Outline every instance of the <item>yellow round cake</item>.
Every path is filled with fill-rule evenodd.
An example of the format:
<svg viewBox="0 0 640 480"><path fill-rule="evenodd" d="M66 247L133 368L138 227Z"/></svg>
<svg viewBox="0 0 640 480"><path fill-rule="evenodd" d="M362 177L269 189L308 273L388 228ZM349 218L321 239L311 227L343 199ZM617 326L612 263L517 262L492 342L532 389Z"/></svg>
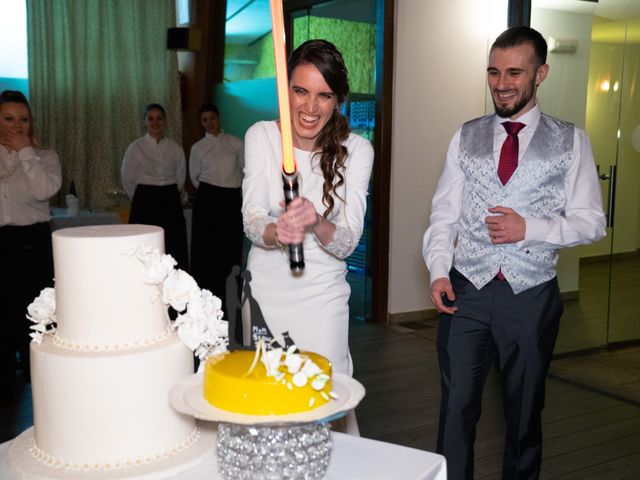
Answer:
<svg viewBox="0 0 640 480"><path fill-rule="evenodd" d="M257 359L254 351L242 351L224 352L207 359L204 372L204 398L213 406L231 412L252 415L276 415L306 412L325 404L330 400L332 367L328 359L318 354L305 352L298 354L305 366L299 365L295 375L283 364L287 354L282 352L282 361L275 371L272 366L271 376L267 374L267 369L261 360ZM307 372L307 378L302 378L303 372ZM316 365L307 364L308 360Z"/></svg>

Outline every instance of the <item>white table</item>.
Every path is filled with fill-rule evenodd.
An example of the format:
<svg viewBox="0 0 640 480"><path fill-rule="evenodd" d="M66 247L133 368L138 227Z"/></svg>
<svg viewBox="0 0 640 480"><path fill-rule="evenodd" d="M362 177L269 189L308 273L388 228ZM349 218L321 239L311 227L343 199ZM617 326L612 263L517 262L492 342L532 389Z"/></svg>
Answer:
<svg viewBox="0 0 640 480"><path fill-rule="evenodd" d="M446 480L446 463L444 457L433 453L415 449L344 434L332 432L333 447L331 461L325 480ZM211 455L203 464L176 476L172 480L219 480L215 456ZM11 442L0 443L0 479L9 480L7 460L7 453Z"/></svg>
<svg viewBox="0 0 640 480"><path fill-rule="evenodd" d="M51 230L54 231L59 229L91 225L101 225L118 224L122 223L120 218L116 212L108 211L97 211L81 209L76 216L70 216L65 208L51 207L52 216L50 222Z"/></svg>
<svg viewBox="0 0 640 480"><path fill-rule="evenodd" d="M116 212L112 211L98 211L82 209L74 216L68 214L66 208L52 207L50 209L52 215L50 221L51 231L60 230L58 229L95 225L102 225L121 224L122 220ZM187 247L190 256L192 221L192 208L184 208L183 213L185 218L187 237Z"/></svg>

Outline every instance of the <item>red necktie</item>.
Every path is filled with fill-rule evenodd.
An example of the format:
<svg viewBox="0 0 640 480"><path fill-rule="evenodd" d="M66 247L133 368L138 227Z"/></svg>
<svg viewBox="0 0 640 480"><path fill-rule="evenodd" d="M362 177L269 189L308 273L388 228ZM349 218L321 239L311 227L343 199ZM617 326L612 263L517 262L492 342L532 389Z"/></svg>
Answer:
<svg viewBox="0 0 640 480"><path fill-rule="evenodd" d="M518 122L503 122L502 124L508 134L502 146L499 159L498 172L498 176L504 186L518 167L518 151L519 150L518 133L525 125L525 124Z"/></svg>
<svg viewBox="0 0 640 480"><path fill-rule="evenodd" d="M503 122L502 124L508 134L502 146L499 159L498 172L498 176L504 186L510 178L517 168L518 164L519 143L517 135L521 129L525 127L525 124L518 122ZM506 279L500 268L496 276L499 281L505 281Z"/></svg>

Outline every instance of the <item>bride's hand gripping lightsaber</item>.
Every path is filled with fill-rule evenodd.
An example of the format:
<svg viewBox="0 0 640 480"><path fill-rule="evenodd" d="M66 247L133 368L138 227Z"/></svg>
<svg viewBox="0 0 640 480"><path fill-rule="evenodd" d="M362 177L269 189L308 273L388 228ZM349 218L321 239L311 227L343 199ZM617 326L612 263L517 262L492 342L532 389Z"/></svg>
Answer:
<svg viewBox="0 0 640 480"><path fill-rule="evenodd" d="M298 179L298 174L295 170L291 175L283 171L283 185L285 202L285 206L289 204L291 201L299 196ZM305 268L303 249L302 243L295 244L289 244L288 246L290 262L290 269L294 272L300 272Z"/></svg>

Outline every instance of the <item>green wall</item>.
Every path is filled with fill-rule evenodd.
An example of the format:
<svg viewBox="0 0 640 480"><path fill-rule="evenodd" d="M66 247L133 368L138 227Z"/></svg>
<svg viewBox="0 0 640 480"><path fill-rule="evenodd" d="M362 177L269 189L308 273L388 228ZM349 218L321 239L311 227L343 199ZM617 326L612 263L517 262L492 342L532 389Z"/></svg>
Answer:
<svg viewBox="0 0 640 480"><path fill-rule="evenodd" d="M349 74L351 92L373 94L375 89L375 26L371 24L319 17L307 16L294 19L294 46L298 45L309 39L325 39L334 43L343 55ZM270 33L251 46L228 45L225 50L225 78L231 81L275 77L275 72L272 37Z"/></svg>

